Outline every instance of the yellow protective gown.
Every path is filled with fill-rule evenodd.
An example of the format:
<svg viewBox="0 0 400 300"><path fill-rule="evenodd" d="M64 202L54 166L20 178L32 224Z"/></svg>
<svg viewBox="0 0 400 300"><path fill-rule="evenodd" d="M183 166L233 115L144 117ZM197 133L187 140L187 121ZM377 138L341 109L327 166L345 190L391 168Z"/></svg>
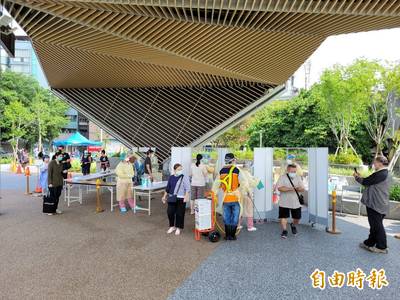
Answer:
<svg viewBox="0 0 400 300"><path fill-rule="evenodd" d="M122 201L127 199L131 199L133 198L132 194L132 190L133 186L132 179L134 176L134 172L133 165L129 162L125 161L121 161L117 166L115 170L116 176L117 174L117 188L116 186L117 197L118 201Z"/></svg>
<svg viewBox="0 0 400 300"><path fill-rule="evenodd" d="M252 199L254 187L255 189L260 180L252 175L248 170L243 169L239 168L241 176L241 178L239 190L241 194L242 203L243 211L242 216L244 217L248 217L252 218L253 217L254 207Z"/></svg>

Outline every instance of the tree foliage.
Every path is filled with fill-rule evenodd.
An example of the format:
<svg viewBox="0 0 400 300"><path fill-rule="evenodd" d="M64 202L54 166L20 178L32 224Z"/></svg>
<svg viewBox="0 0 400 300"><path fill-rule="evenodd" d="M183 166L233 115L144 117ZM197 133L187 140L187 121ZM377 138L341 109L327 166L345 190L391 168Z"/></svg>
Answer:
<svg viewBox="0 0 400 300"><path fill-rule="evenodd" d="M303 91L296 97L287 101L276 101L267 106L257 114L248 130L249 138L249 145L252 147L258 147L260 142L260 132L262 133L263 139L263 146L270 147L314 147L323 146L334 147L333 136L329 129L329 125L322 116L321 111L319 95L311 91Z"/></svg>
<svg viewBox="0 0 400 300"><path fill-rule="evenodd" d="M22 74L9 71L0 72L0 96L1 130L2 134L1 139L9 141L13 145L18 148L18 142L23 139L31 144L38 142L40 148L44 139L50 141L59 134L61 129L69 120L65 117L65 112L68 108L66 104L53 95L49 90L42 88L39 84L33 77Z"/></svg>

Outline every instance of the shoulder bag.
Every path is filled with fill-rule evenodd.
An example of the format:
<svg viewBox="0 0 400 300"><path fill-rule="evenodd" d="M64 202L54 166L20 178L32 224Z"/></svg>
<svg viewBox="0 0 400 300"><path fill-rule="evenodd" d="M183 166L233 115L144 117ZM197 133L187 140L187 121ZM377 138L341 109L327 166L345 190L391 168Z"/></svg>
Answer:
<svg viewBox="0 0 400 300"><path fill-rule="evenodd" d="M298 192L294 186L294 185L289 175L287 174L286 174L289 180L297 195L300 205L304 205L304 196L298 193Z"/></svg>
<svg viewBox="0 0 400 300"><path fill-rule="evenodd" d="M173 193L174 194L168 194L167 202L170 203L176 203L177 201L177 194ZM180 180L180 182L177 189L176 188L177 193L178 193L182 183L183 179L184 174L183 176L182 174L178 180L179 182Z"/></svg>

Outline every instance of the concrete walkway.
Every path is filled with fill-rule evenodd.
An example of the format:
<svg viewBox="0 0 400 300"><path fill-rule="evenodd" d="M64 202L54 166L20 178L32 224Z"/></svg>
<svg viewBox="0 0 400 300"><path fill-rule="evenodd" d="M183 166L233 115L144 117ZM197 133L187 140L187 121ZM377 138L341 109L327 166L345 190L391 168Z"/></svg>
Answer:
<svg viewBox="0 0 400 300"><path fill-rule="evenodd" d="M65 213L58 216L48 216L41 213L42 199L37 197L25 196L22 191L10 190L3 190L0 202L0 299L160 299L166 299L197 267L212 251L217 245L205 241L195 242L192 231L194 219L187 215L187 228L181 236L167 235L168 224L164 206L159 199L155 200L151 217L144 213L120 215L118 211L96 214L94 192L88 194L83 205L75 203L68 209L62 201L61 208ZM104 199L103 207L108 208L109 199Z"/></svg>
<svg viewBox="0 0 400 300"><path fill-rule="evenodd" d="M370 298L381 299L399 299L400 242L389 235L388 240L390 251L388 255L370 253L358 247L358 243L364 239L368 233L366 218L362 217L347 217L339 219L339 228L344 232L340 235L331 235L307 226L301 226L299 235L295 237L290 234L288 240L281 240L278 223L271 223L258 226L258 231L251 233L244 232L236 242L223 242L213 253L175 292L169 299L173 300L184 299L366 299ZM329 277L335 270L345 273L361 268L368 275L372 268L385 269L389 285L381 290L374 290L368 287L367 281L362 292L354 287L335 288L327 287L324 291L312 288L310 276L316 268L326 272ZM385 220L385 224L389 233L400 232L400 221Z"/></svg>
<svg viewBox="0 0 400 300"><path fill-rule="evenodd" d="M334 236L307 226L301 226L299 235L295 238L289 233L289 240L281 240L279 226L275 223L259 225L256 232L243 231L236 242L209 243L206 239L198 242L193 239L193 216L186 215L186 229L182 236L166 236L167 220L164 206L157 199L153 203L153 214L149 217L145 213L120 215L117 210L112 213L108 210L100 214L95 213L95 192L86 193L83 205L75 203L68 209L62 201L61 206L65 213L59 216L48 216L41 213L42 198L24 195L23 177L10 174L2 179L3 187L0 205L0 299L168 299L274 299L366 299L374 297L381 299L398 299L400 284L400 241L393 238L393 234L400 231L400 221L385 220L390 250L388 255L372 254L358 247L358 243L368 235L367 218L351 216L340 218L338 227L344 232L340 235ZM366 284L363 291L348 286L341 289L328 287L323 291L312 288L309 276L317 267L329 276L336 270L345 273L360 268L368 275L372 268L384 268L390 285L380 290L372 290ZM109 194L103 193L103 207L108 208Z"/></svg>

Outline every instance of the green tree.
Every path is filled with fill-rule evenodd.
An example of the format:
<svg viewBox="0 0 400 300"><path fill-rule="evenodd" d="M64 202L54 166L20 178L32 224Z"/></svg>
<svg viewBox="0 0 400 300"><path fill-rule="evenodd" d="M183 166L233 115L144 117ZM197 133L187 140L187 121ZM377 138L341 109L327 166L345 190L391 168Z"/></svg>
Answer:
<svg viewBox="0 0 400 300"><path fill-rule="evenodd" d="M321 81L316 87L319 91L321 95L321 105L324 116L329 122L329 125L337 141L337 147L334 155L341 151L347 152L349 148L358 156L357 152L351 141L352 137L351 133L353 128L359 123L363 123L366 116L365 111L369 105L373 88L377 86L379 82L376 74L381 72L382 66L376 61L368 61L362 59L347 67L336 65L331 69L325 70L321 77Z"/></svg>
<svg viewBox="0 0 400 300"><path fill-rule="evenodd" d="M2 139L8 139L12 137L18 138L18 140L23 139L31 143L38 142L40 149L44 140L50 140L58 136L62 127L69 121L65 116L65 112L68 108L66 104L53 95L50 91L41 87L33 77L22 74L9 71L0 72L0 113L4 111L3 122L1 122ZM28 118L29 122L22 124L20 130L13 130L10 126L14 121L10 119L10 115L7 120L5 115L6 107L9 110L11 103L19 110L21 105L24 109L19 111L21 120L23 120L22 114L33 115L33 118ZM11 138L14 144L15 140ZM14 102L18 102L17 106ZM18 143L15 146L18 147Z"/></svg>
<svg viewBox="0 0 400 300"><path fill-rule="evenodd" d="M35 139L37 138L38 145L38 149L42 151L43 139L51 140L56 137L59 133L62 127L67 124L68 120L65 116L65 112L68 106L53 95L47 90L41 89L35 96L31 104L31 109L34 116L33 127L33 131Z"/></svg>
<svg viewBox="0 0 400 300"><path fill-rule="evenodd" d="M320 100L320 95L312 90L308 91L303 91L297 96L287 101L274 101L258 113L256 115L248 130L249 137L249 145L252 147L258 147L260 143L260 131L263 136L263 146L272 147L314 147L323 146L334 147L332 141L333 137L328 124L323 117L321 113Z"/></svg>
<svg viewBox="0 0 400 300"><path fill-rule="evenodd" d="M253 119L251 117L241 122L224 133L214 140L213 143L215 147L226 146L232 149L238 149L242 146L245 146L247 143L249 138L247 130L251 123Z"/></svg>
<svg viewBox="0 0 400 300"><path fill-rule="evenodd" d="M17 151L19 147L19 143L20 139L24 137L27 133L27 129L28 129L33 119L33 115L25 105L21 101L14 99L8 104L4 107L4 114L2 120L2 125L9 128L8 132L3 136L8 139L13 150L14 161L17 159Z"/></svg>

